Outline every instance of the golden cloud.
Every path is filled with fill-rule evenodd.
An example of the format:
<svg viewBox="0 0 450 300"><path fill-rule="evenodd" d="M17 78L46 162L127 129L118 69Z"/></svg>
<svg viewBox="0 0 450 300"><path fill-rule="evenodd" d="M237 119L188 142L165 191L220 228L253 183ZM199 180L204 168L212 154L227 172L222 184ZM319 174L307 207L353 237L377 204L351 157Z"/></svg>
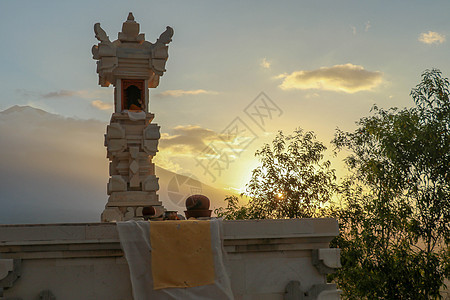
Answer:
<svg viewBox="0 0 450 300"><path fill-rule="evenodd" d="M187 95L194 95L207 94L214 95L218 94L218 93L214 91L210 91L201 89L196 89L198 90L169 90L159 93L154 96L159 97L179 97Z"/></svg>
<svg viewBox="0 0 450 300"><path fill-rule="evenodd" d="M104 101L99 100L95 100L91 102L91 106L92 106L98 109L103 110L109 110L113 108L112 104L103 102Z"/></svg>
<svg viewBox="0 0 450 300"><path fill-rule="evenodd" d="M446 38L445 35L435 32L429 31L426 33L421 33L418 39L421 42L427 44L440 44L444 42L445 42Z"/></svg>
<svg viewBox="0 0 450 300"><path fill-rule="evenodd" d="M220 138L220 134L218 134L212 130L195 125L186 125L184 126L177 126L172 130L172 134L164 133L161 135L160 144L160 148L166 151L168 150L174 153L181 154L195 154L202 151L206 148L208 144L214 141L222 141Z"/></svg>
<svg viewBox="0 0 450 300"><path fill-rule="evenodd" d="M303 90L312 89L336 91L351 93L370 90L379 85L382 81L382 73L378 71L370 71L366 70L361 66L348 63L349 64L337 65L330 67L323 67L319 69L307 71L295 71L290 74L282 74L276 77L279 78L283 78L283 82L280 84L280 88L284 90L297 89Z"/></svg>
<svg viewBox="0 0 450 300"><path fill-rule="evenodd" d="M261 67L265 69L270 69L271 65L271 61L270 63L266 58L263 58L260 64Z"/></svg>

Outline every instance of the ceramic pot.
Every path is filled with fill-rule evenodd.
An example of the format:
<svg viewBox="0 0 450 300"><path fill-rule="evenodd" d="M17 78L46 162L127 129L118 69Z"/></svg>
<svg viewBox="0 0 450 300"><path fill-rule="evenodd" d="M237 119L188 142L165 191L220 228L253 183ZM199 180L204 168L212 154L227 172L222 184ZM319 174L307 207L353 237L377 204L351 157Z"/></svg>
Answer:
<svg viewBox="0 0 450 300"><path fill-rule="evenodd" d="M188 219L192 217L196 218L203 217L211 217L212 210L186 210L185 213L186 219Z"/></svg>
<svg viewBox="0 0 450 300"><path fill-rule="evenodd" d="M188 211L191 210L208 210L210 206L210 201L206 196L202 195L192 195L187 198L185 202L186 208Z"/></svg>
<svg viewBox="0 0 450 300"><path fill-rule="evenodd" d="M154 216L156 213L156 211L154 207L153 206L149 206L147 207L143 207L142 211L142 215L145 217L146 216Z"/></svg>

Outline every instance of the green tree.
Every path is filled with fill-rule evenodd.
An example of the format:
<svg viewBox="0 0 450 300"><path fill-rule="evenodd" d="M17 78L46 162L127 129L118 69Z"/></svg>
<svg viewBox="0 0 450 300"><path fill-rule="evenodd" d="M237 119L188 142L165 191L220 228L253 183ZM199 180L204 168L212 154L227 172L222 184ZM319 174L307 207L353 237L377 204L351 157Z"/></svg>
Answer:
<svg viewBox="0 0 450 300"><path fill-rule="evenodd" d="M319 208L331 198L335 188L335 179L334 170L330 169L330 161L322 159L326 148L321 142L317 141L313 132L305 132L301 129L296 129L292 135L285 136L280 130L271 145L265 144L262 149L257 151L255 155L262 165L253 170L251 179L246 186L246 192L242 193L250 200L247 205L241 206L236 196L227 197L228 204L227 208L217 210L215 214L230 219L265 219L311 217L317 216L320 212Z"/></svg>
<svg viewBox="0 0 450 300"><path fill-rule="evenodd" d="M342 258L343 268L336 273L335 278L344 291L347 298L356 299L364 298L391 299L421 299L440 298L439 290L448 274L448 253L450 214L450 115L449 82L438 69L424 71L422 81L410 92L416 106L412 108L400 110L396 108L385 110L374 107L374 115L360 119L357 129L352 133L338 131L333 142L338 149L346 148L353 153L345 160L353 175L341 186L342 208L334 210L334 215L340 219L341 233L334 243L342 249Z"/></svg>

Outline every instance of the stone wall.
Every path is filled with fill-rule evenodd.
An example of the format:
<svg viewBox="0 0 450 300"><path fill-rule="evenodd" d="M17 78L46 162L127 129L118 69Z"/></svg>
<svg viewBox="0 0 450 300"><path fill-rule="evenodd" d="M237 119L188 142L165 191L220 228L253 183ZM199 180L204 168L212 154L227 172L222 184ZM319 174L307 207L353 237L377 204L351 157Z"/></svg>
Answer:
<svg viewBox="0 0 450 300"><path fill-rule="evenodd" d="M8 225L0 225L0 299L61 299L65 300L94 299L132 299L128 266L122 252L115 223ZM236 299L335 299L339 297L335 285L326 283L325 275L340 266L338 249L329 249L328 245L332 238L338 234L338 226L335 219L294 219L282 220L223 221L224 247L228 255L227 264L230 274L232 289Z"/></svg>

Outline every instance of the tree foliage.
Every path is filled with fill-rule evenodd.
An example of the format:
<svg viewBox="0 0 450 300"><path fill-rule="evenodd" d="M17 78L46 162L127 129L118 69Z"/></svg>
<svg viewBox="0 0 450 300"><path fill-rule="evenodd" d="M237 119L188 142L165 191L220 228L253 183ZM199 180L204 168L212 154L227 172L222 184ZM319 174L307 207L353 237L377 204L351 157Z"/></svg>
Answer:
<svg viewBox="0 0 450 300"><path fill-rule="evenodd" d="M447 79L443 78L440 71L434 69L425 71L422 76L422 81L412 90L411 95L416 105L412 108L400 110L396 108L385 110L374 107L374 115L360 119L357 129L352 133L338 131L333 142L338 149L347 148L353 153L345 160L353 175L341 186L342 208L334 212L341 225L341 233L335 244L342 249L342 258L343 268L338 271L335 277L348 298L411 299L439 298L439 290L448 274L448 253L450 214L450 133L449 84Z"/></svg>
<svg viewBox="0 0 450 300"><path fill-rule="evenodd" d="M280 130L271 145L265 144L262 149L257 151L255 155L262 165L253 170L251 179L247 185L245 195L249 200L248 205L240 206L237 197L227 197L228 208L215 211L218 215L230 219L239 218L252 219L296 218L317 216L320 207L330 199L335 189L335 179L334 170L330 169L330 161L322 159L326 148L321 142L317 141L313 132L305 132L301 129L296 129L292 135L285 135Z"/></svg>

